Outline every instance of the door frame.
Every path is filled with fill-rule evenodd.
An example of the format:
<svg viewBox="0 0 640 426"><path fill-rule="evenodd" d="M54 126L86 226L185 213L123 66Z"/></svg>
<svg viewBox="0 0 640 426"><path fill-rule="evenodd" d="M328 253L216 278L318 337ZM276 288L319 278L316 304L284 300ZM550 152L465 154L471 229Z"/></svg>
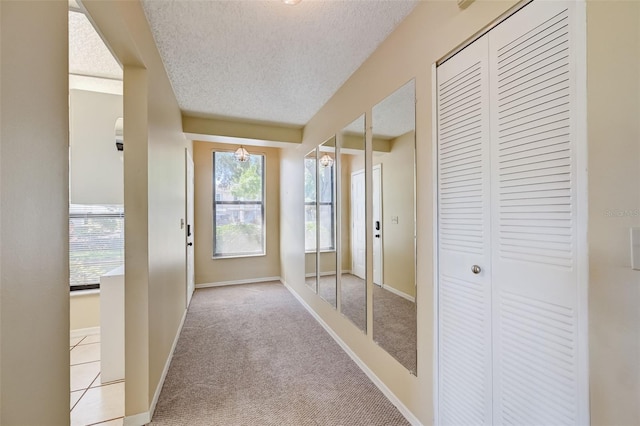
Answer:
<svg viewBox="0 0 640 426"><path fill-rule="evenodd" d="M193 225L195 212L195 198L194 189L195 171L194 162L191 154L187 148L185 148L185 221L186 225L185 234L185 276L186 308L188 308L192 298L195 288L195 264L194 227Z"/></svg>
<svg viewBox="0 0 640 426"><path fill-rule="evenodd" d="M372 167L372 217L375 210L376 203L378 207L378 219L380 223L380 233L375 230L376 217L373 217L372 223L374 227L373 232L374 236L373 241L373 268L372 281L374 285L384 288L384 244L383 209L383 189L382 164L377 164ZM378 268L380 275L380 282L376 284L376 273L375 275L376 266L375 246L379 245L379 263ZM378 186L378 197L375 197L375 190L377 184ZM375 237L376 232L380 235L379 239ZM376 177L376 171L379 171L377 180Z"/></svg>

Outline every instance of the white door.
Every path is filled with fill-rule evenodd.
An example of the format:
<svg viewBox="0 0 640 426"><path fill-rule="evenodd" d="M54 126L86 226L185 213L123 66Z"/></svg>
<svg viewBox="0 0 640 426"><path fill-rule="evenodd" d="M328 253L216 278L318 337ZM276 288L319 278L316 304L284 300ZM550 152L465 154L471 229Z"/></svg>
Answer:
<svg viewBox="0 0 640 426"><path fill-rule="evenodd" d="M351 178L351 245L352 269L351 273L365 280L366 274L366 216L365 212L366 208L365 199L365 174L364 169L356 172L352 173Z"/></svg>
<svg viewBox="0 0 640 426"><path fill-rule="evenodd" d="M383 231L382 226L383 222L382 213L382 165L378 164L372 168L373 187L372 196L372 214L374 230L373 231L373 283L379 286L383 286Z"/></svg>
<svg viewBox="0 0 640 426"><path fill-rule="evenodd" d="M186 281L187 284L186 289L187 293L186 297L187 307L189 306L194 290L194 217L194 164L191 155L188 150L185 150L186 190L186 270L187 274Z"/></svg>
<svg viewBox="0 0 640 426"><path fill-rule="evenodd" d="M437 68L438 144L438 219L439 241L438 333L439 345L438 381L439 385L439 417L441 425L492 425L491 285L490 242L490 173L489 114L486 106L489 100L488 41L486 35ZM474 274L474 265L481 269Z"/></svg>
<svg viewBox="0 0 640 426"><path fill-rule="evenodd" d="M494 424L588 424L588 399L586 373L580 371L586 364L585 335L587 321L579 304L579 294L586 294L586 279L580 283L578 255L585 247L581 243L579 225L583 217L577 206L582 194L578 191L581 175L577 162L577 152L585 146L579 144L576 94L576 15L570 2L533 2L490 32L491 101L492 183L492 256L494 364Z"/></svg>
<svg viewBox="0 0 640 426"><path fill-rule="evenodd" d="M438 415L440 424L544 425L589 424L586 295L586 208L578 209L586 192L584 163L580 168L579 154L585 147L583 122L577 116L582 107L577 89L579 62L576 55L584 49L584 33L577 17L579 3L534 1L441 65L437 72L438 142Z"/></svg>

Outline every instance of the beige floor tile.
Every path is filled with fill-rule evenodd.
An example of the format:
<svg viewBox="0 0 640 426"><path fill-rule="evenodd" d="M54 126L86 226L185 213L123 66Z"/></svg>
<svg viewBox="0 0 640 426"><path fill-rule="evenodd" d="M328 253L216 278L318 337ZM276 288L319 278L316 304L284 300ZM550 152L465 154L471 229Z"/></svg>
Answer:
<svg viewBox="0 0 640 426"><path fill-rule="evenodd" d="M88 388L100 373L100 361L75 365L70 366L70 377L71 391L75 391Z"/></svg>
<svg viewBox="0 0 640 426"><path fill-rule="evenodd" d="M85 390L83 390L79 391L71 392L70 396L70 411L73 407L81 397L83 395L84 391Z"/></svg>
<svg viewBox="0 0 640 426"><path fill-rule="evenodd" d="M81 344L100 343L100 334L96 334L92 335L89 335L85 337Z"/></svg>
<svg viewBox="0 0 640 426"><path fill-rule="evenodd" d="M119 418L117 419L112 420L105 422L99 423L93 426L122 426L124 423L124 418Z"/></svg>
<svg viewBox="0 0 640 426"><path fill-rule="evenodd" d="M85 337L86 336L83 336L79 337L74 337L70 338L70 347L72 347L80 343Z"/></svg>
<svg viewBox="0 0 640 426"><path fill-rule="evenodd" d="M119 418L124 416L124 383L115 384L89 389L71 412L71 426L84 426L102 422Z"/></svg>
<svg viewBox="0 0 640 426"><path fill-rule="evenodd" d="M79 345L75 347L71 350L70 356L71 360L71 365L96 361L100 361L100 343L92 343L94 344Z"/></svg>

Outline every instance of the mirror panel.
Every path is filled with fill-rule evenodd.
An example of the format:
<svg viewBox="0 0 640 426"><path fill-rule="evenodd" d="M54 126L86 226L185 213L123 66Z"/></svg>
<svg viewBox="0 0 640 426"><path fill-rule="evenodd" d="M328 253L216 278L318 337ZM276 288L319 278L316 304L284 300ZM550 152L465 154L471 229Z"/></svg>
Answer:
<svg viewBox="0 0 640 426"><path fill-rule="evenodd" d="M365 184L366 180L365 157L365 116L362 115L341 131L340 159L341 173L341 210L340 214L341 234L341 274L340 278L341 312L354 323L357 327L366 332L367 315L366 310L366 246L367 242L366 233L366 213Z"/></svg>
<svg viewBox="0 0 640 426"><path fill-rule="evenodd" d="M316 248L317 227L316 212L317 207L316 203L317 163L317 150L314 149L305 156L304 161L304 205L305 229L304 233L305 237L305 283L315 292L317 292L317 266L318 260Z"/></svg>
<svg viewBox="0 0 640 426"><path fill-rule="evenodd" d="M318 206L319 248L318 252L319 262L318 292L322 298L335 308L337 307L337 274L336 237L336 205L335 201L336 187L336 172L337 167L336 156L336 139L334 135L318 147Z"/></svg>
<svg viewBox="0 0 640 426"><path fill-rule="evenodd" d="M372 224L374 228L373 233L373 339L412 373L417 373L416 314L416 256L415 233L415 83L411 80L375 106L372 112L372 128L374 147L372 166L373 194Z"/></svg>

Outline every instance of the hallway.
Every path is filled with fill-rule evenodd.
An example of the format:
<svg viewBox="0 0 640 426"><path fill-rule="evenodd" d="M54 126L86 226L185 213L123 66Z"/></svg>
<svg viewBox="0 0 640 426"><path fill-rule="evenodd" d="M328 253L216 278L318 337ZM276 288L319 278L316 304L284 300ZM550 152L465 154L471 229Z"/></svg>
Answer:
<svg viewBox="0 0 640 426"><path fill-rule="evenodd" d="M265 424L294 425L408 425L400 413L280 282L201 289L195 292L151 425L197 424L216 425Z"/></svg>

